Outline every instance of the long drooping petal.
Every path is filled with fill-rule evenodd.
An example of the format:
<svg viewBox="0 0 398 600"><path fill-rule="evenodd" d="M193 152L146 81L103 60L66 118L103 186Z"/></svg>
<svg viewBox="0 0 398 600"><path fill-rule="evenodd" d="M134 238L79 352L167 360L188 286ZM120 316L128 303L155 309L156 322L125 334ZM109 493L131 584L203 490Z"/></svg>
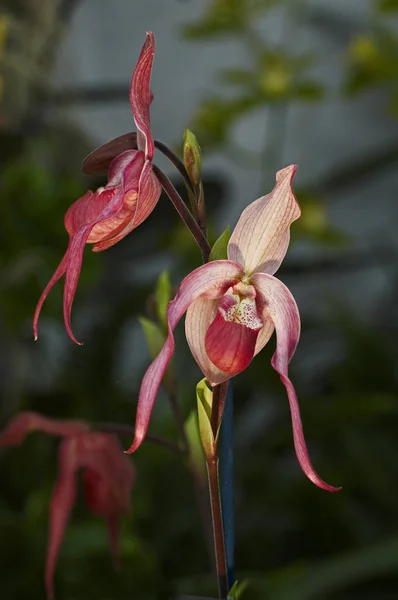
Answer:
<svg viewBox="0 0 398 600"><path fill-rule="evenodd" d="M341 488L330 486L320 478L312 466L305 441L298 402L294 387L288 376L288 366L297 346L300 335L300 319L297 305L289 289L280 281L271 275L264 273L257 273L250 278L253 285L261 296L275 327L277 342L276 350L271 361L273 368L278 372L287 392L291 413L295 451L300 465L306 475L315 485L328 491L337 491Z"/></svg>
<svg viewBox="0 0 398 600"><path fill-rule="evenodd" d="M33 319L33 326L34 340L36 341L38 338L38 321L42 307L49 293L54 286L64 274L65 274L68 256L69 246L65 254L57 268L41 295L35 309Z"/></svg>
<svg viewBox="0 0 398 600"><path fill-rule="evenodd" d="M133 73L130 89L130 101L135 121L138 131L137 141L139 150L144 150L146 159L152 160L154 152L154 144L150 128L150 105L153 99L150 87L150 82L155 50L155 40L152 32L147 32L146 36L146 40L142 49L135 69Z"/></svg>
<svg viewBox="0 0 398 600"><path fill-rule="evenodd" d="M249 275L256 271L272 274L277 271L286 253L289 242L289 230L291 223L300 216L300 209L292 189L292 180L298 168L295 164L278 171L276 178L276 185L270 194L260 198L245 208L233 232L228 245L228 258L243 265L246 274Z"/></svg>
<svg viewBox="0 0 398 600"><path fill-rule="evenodd" d="M254 297L241 299L236 295L228 293L221 299L215 318L208 329L205 338L205 349L210 360L221 370L227 373L232 377L247 368L254 355L257 338L263 324L257 310Z"/></svg>
<svg viewBox="0 0 398 600"><path fill-rule="evenodd" d="M108 219L113 214L118 211L123 202L123 189L119 188L112 199L95 221L87 225L83 225L79 230L77 230L71 239L69 244L64 291L63 307L65 327L71 339L77 344L81 344L74 336L71 325L71 310L77 287L81 269L84 249L90 234L95 226Z"/></svg>
<svg viewBox="0 0 398 600"><path fill-rule="evenodd" d="M176 326L192 302L200 296L204 295L211 299L221 297L229 287L238 281L242 275L242 269L240 265L227 260L221 260L208 263L196 269L183 280L176 296L169 304L167 312L168 328L168 337L161 351L146 372L142 382L138 401L134 441L127 453L132 453L140 446L146 434L154 404L163 375L174 352L174 339L173 332Z"/></svg>
<svg viewBox="0 0 398 600"><path fill-rule="evenodd" d="M48 600L53 600L54 596L54 590L53 581L55 568L59 552L71 511L75 502L77 490L76 473L78 466L78 438L71 437L63 440L59 452L59 477L52 496L50 507L49 530L47 556L45 574L45 583Z"/></svg>
<svg viewBox="0 0 398 600"><path fill-rule="evenodd" d="M89 426L86 422L79 420L59 420L50 418L34 412L20 412L13 417L0 435L0 446L19 446L24 440L28 433L35 431L41 431L51 435L60 436L73 436L89 431Z"/></svg>
<svg viewBox="0 0 398 600"><path fill-rule="evenodd" d="M211 324L216 316L219 304L219 300L211 300L200 297L191 304L187 311L185 325L186 338L193 356L206 378L213 386L226 381L231 378L231 374L223 371L216 367L210 359L206 351L205 342L206 334ZM274 330L273 322L269 317L265 308L262 312L261 317L263 326L258 333L254 353L254 355L258 354L269 340Z"/></svg>

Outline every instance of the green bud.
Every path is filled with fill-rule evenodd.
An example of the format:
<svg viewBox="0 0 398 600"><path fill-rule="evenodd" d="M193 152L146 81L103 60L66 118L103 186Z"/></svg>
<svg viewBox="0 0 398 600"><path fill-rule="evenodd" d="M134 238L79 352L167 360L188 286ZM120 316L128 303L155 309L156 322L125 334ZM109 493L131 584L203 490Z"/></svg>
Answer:
<svg viewBox="0 0 398 600"><path fill-rule="evenodd" d="M195 188L199 187L201 182L201 150L195 135L187 128L184 132L184 138L183 154L184 164L192 184Z"/></svg>

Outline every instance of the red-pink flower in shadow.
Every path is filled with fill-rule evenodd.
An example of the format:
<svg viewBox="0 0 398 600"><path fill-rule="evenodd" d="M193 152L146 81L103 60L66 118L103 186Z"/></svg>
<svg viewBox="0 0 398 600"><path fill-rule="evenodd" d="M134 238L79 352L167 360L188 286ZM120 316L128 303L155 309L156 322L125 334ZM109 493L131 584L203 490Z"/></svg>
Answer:
<svg viewBox="0 0 398 600"><path fill-rule="evenodd" d="M152 162L154 151L154 143L150 128L150 105L153 98L150 88L150 81L155 49L155 41L152 32L147 32L146 39L133 74L130 89L130 101L137 130L136 149L130 144L110 162L108 170L108 181L106 185L95 192L89 191L72 205L67 212L64 221L69 237L69 244L66 252L50 281L43 292L35 309L33 324L35 340L38 335L38 321L41 309L48 294L57 281L65 274L63 309L66 330L73 341L79 343L73 333L71 325L71 311L81 270L85 244L94 244L93 251L98 252L113 246L144 221L154 209L160 197L161 186L152 169Z"/></svg>
<svg viewBox="0 0 398 600"><path fill-rule="evenodd" d="M112 556L116 566L119 562L117 537L118 519L121 514L127 514L130 509L132 488L135 477L135 471L132 464L123 453L118 441L112 434L91 430L87 423L78 420L62 421L54 420L32 412L24 412L16 415L0 435L0 446L19 446L29 432L40 431L63 438L59 447L59 476L51 498L48 543L45 576L46 589L49 600L54 599L54 572L61 545L72 509L76 501L77 489L77 472L82 469L83 486L86 505L93 514L103 517L107 520Z"/></svg>
<svg viewBox="0 0 398 600"><path fill-rule="evenodd" d="M228 260L215 260L196 269L183 280L174 299L169 304L167 312L168 326L168 338L159 354L149 367L142 381L138 402L134 441L128 453L134 452L141 444L146 434L154 404L163 375L174 352L174 342L173 331L186 311L185 331L190 350L203 373L212 386L222 383L244 370L269 340L275 329L276 335L276 349L271 362L287 391L291 414L295 449L298 460L306 476L318 486L329 491L341 489L329 485L320 478L312 466L305 442L297 397L292 383L288 375L288 366L294 354L300 335L300 317L296 303L289 289L273 275L279 267L287 251L290 238L290 224L300 216L300 209L292 189L292 183L297 167L293 165L279 171L276 176L276 184L271 193L256 200L244 210L233 232L228 245Z"/></svg>

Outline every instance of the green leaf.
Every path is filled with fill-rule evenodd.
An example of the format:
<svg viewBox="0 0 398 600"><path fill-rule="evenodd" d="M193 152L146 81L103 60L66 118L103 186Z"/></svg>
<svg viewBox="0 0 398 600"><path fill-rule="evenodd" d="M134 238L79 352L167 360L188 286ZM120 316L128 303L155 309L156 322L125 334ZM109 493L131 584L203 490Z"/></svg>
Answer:
<svg viewBox="0 0 398 600"><path fill-rule="evenodd" d="M159 321L166 330L167 328L167 310L168 304L171 298L171 286L170 279L168 271L163 271L158 279L156 290L156 308L157 314Z"/></svg>
<svg viewBox="0 0 398 600"><path fill-rule="evenodd" d="M203 449L206 457L210 458L214 457L216 449L216 441L214 437L211 425L211 416L213 396L213 392L209 386L206 378L203 378L197 385L196 390L198 413L199 431Z"/></svg>
<svg viewBox="0 0 398 600"><path fill-rule="evenodd" d="M197 412L193 410L185 422L184 425L185 432L188 440L190 452L190 456L192 464L199 476L205 480L206 480L206 470L203 450L199 430L198 417Z"/></svg>
<svg viewBox="0 0 398 600"><path fill-rule="evenodd" d="M151 356L154 359L159 353L165 342L166 338L164 332L160 329L159 325L150 320L145 317L139 317L139 321L143 330L147 343Z"/></svg>
<svg viewBox="0 0 398 600"><path fill-rule="evenodd" d="M231 234L229 225L227 226L223 233L219 237L214 243L210 253L209 260L210 261L227 259L227 248Z"/></svg>
<svg viewBox="0 0 398 600"><path fill-rule="evenodd" d="M249 584L248 580L245 580L241 582L235 581L235 582L229 592L227 598L227 600L239 600L242 596L244 592L247 588Z"/></svg>

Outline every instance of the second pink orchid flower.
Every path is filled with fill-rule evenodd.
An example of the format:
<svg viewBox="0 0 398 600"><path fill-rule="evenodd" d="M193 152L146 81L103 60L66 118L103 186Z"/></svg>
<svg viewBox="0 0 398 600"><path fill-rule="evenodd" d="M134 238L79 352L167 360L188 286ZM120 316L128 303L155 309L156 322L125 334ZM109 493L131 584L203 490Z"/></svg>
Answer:
<svg viewBox="0 0 398 600"><path fill-rule="evenodd" d="M48 294L57 281L65 274L63 309L66 330L73 341L79 343L73 333L71 325L71 310L81 270L85 244L94 244L93 251L98 252L113 246L144 221L154 209L160 196L161 186L152 169L152 162L154 151L154 143L150 128L150 105L153 97L150 88L150 81L155 49L155 41L152 33L148 32L132 78L130 89L130 101L137 130L137 149L127 149L113 159L109 167L107 184L95 192L89 191L72 205L67 212L64 221L69 238L67 251L41 296L35 310L33 325L35 340L38 335L38 321L42 306ZM130 142L126 147L131 147Z"/></svg>

